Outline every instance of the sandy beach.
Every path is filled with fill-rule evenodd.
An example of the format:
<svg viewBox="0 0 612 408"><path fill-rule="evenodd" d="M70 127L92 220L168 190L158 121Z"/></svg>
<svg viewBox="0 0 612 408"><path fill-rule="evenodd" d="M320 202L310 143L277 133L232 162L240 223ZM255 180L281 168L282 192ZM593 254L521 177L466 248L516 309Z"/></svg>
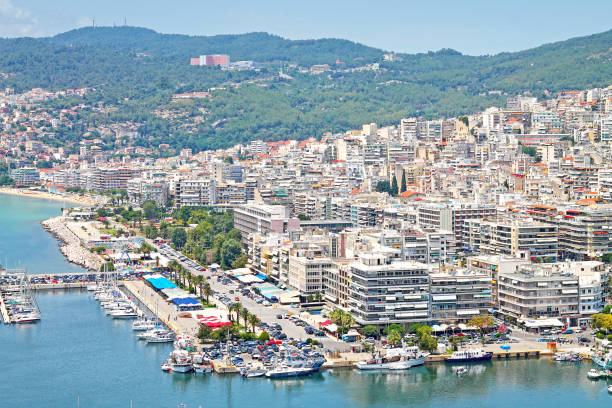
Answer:
<svg viewBox="0 0 612 408"><path fill-rule="evenodd" d="M4 194L27 197L60 201L86 206L91 206L100 203L103 199L102 197L98 198L67 193L66 195L60 195L42 191L24 190L12 188L0 187L0 194Z"/></svg>

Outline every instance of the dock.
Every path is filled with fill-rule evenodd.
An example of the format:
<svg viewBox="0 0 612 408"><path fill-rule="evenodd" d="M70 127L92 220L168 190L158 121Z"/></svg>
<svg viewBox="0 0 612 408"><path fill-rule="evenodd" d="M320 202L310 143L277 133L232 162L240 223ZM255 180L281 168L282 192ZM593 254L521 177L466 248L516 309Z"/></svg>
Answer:
<svg viewBox="0 0 612 408"><path fill-rule="evenodd" d="M3 298L0 298L0 310L4 324L10 324L11 322L11 320Z"/></svg>

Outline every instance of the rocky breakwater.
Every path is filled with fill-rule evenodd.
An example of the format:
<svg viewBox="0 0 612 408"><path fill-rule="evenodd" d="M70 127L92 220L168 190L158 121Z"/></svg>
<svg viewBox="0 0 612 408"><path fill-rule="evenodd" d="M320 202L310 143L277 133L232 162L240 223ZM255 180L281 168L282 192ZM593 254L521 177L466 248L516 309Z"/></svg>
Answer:
<svg viewBox="0 0 612 408"><path fill-rule="evenodd" d="M43 227L54 236L64 243L60 248L61 251L70 262L80 265L91 270L98 271L101 264L101 258L96 254L91 252L81 244L81 239L67 227L64 217L58 216L41 222Z"/></svg>

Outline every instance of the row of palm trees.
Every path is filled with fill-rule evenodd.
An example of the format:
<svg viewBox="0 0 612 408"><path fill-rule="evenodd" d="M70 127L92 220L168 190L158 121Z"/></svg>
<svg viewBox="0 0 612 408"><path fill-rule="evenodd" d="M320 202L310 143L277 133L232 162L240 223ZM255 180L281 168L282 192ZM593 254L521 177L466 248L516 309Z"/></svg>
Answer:
<svg viewBox="0 0 612 408"><path fill-rule="evenodd" d="M205 298L207 304L209 304L209 299L213 292L210 285L202 275L195 275L188 270L175 260L171 260L168 265L169 270L171 271L173 280L178 284L189 289L190 292L193 287L194 292L199 293L200 298ZM200 290L196 291L196 288Z"/></svg>
<svg viewBox="0 0 612 408"><path fill-rule="evenodd" d="M244 326L247 331L251 325L251 330L254 334L256 328L259 324L259 318L254 314L249 312L247 308L243 307L243 306L239 301L229 306L230 315L231 319L234 316L230 313L236 313L236 322L239 326L241 317L243 320Z"/></svg>

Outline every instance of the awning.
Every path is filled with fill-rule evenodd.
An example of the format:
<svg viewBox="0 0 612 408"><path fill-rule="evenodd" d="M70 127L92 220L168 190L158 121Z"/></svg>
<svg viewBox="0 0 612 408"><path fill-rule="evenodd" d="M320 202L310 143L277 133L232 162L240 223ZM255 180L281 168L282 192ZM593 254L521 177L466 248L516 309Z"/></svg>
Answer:
<svg viewBox="0 0 612 408"><path fill-rule="evenodd" d="M445 330L441 327L442 326L437 325L433 325L432 327L432 331L435 332L441 332Z"/></svg>
<svg viewBox="0 0 612 408"><path fill-rule="evenodd" d="M475 315L479 315L481 311L473 309L475 310L457 310L456 314L459 316Z"/></svg>
<svg viewBox="0 0 612 408"><path fill-rule="evenodd" d="M433 301L456 301L457 299L457 298L455 294L452 294L448 295L433 295L432 298Z"/></svg>
<svg viewBox="0 0 612 408"><path fill-rule="evenodd" d="M562 294L576 294L578 293L578 289L564 289L560 292L562 292Z"/></svg>

